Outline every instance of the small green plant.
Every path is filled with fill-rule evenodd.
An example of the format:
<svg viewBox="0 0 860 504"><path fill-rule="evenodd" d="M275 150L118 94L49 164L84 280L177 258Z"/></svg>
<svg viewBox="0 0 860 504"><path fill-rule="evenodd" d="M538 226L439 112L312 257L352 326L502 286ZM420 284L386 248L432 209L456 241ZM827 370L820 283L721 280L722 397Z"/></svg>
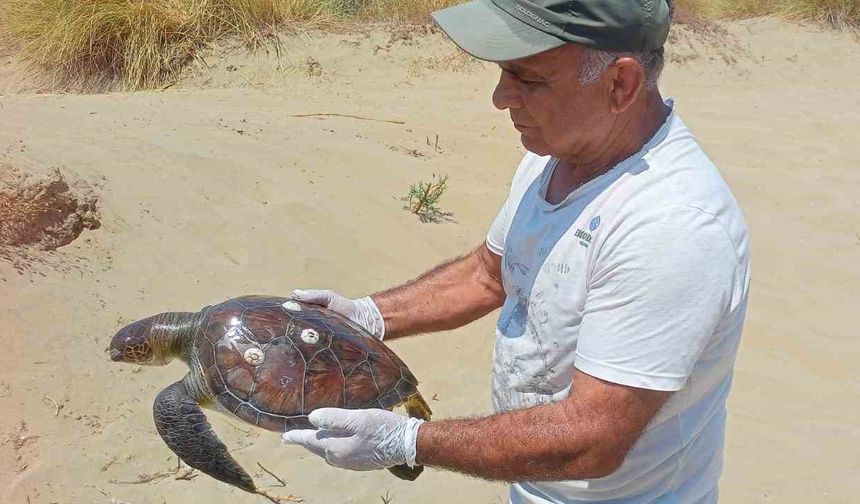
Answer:
<svg viewBox="0 0 860 504"><path fill-rule="evenodd" d="M437 205L439 200L447 188L448 175L443 175L438 177L434 174L431 181L427 182L421 181L415 184L411 185L407 195L404 199L407 203L405 208L418 216L422 222L438 222L451 220L451 214L448 212L442 212Z"/></svg>

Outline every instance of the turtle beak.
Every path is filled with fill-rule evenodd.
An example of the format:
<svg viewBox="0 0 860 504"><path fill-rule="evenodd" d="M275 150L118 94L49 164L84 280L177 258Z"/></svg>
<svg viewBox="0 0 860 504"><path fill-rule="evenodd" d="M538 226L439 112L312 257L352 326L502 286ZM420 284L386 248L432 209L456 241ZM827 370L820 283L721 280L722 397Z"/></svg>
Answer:
<svg viewBox="0 0 860 504"><path fill-rule="evenodd" d="M110 352L111 361L118 362L123 360L123 352L117 349L111 349Z"/></svg>

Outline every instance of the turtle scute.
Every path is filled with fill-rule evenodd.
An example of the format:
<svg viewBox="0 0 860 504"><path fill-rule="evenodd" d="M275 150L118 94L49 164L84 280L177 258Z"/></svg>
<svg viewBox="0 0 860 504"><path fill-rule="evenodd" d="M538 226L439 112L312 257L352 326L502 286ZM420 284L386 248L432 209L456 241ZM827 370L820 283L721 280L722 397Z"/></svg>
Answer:
<svg viewBox="0 0 860 504"><path fill-rule="evenodd" d="M391 408L401 403L417 391L417 381L402 361L380 341L343 316L321 307L277 297L249 296L230 300L206 309L196 347L204 377L217 402L230 412L251 423L269 430L280 431L309 426L306 415L319 407L372 408Z"/></svg>

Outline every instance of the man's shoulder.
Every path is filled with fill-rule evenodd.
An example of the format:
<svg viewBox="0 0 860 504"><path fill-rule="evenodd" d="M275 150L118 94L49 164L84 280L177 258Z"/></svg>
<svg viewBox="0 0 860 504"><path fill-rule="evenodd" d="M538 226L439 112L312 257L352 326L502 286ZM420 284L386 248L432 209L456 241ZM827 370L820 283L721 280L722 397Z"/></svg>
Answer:
<svg viewBox="0 0 860 504"><path fill-rule="evenodd" d="M689 128L676 116L666 134L644 152L637 166L630 168L604 200L606 214L614 214L616 224L623 228L630 226L642 229L654 227L677 234L695 233L688 238L695 239L703 232L703 226L711 225L722 230L718 233L729 239L737 253L746 255L746 226L740 205L712 159L707 155Z"/></svg>
<svg viewBox="0 0 860 504"><path fill-rule="evenodd" d="M637 206L636 203L652 208L663 205L694 208L716 216L732 213L741 213L739 204L715 163L707 154L691 131L677 115L667 134L647 150L643 155L639 167L634 169L631 177L627 177L625 183L626 187L621 196L626 200L628 206Z"/></svg>

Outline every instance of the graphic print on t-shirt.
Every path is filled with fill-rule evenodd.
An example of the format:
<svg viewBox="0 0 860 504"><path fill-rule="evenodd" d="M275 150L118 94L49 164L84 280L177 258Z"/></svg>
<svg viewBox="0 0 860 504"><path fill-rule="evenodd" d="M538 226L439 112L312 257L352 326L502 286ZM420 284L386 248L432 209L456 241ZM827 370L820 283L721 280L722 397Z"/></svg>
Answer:
<svg viewBox="0 0 860 504"><path fill-rule="evenodd" d="M571 380L569 366L560 365L558 356L569 351L571 356L575 348L575 338L564 343L567 349L561 348L563 343L553 335L549 318L550 305L558 302L557 296L568 296L572 304L564 317L573 325L578 325L580 309L569 289L585 279L587 248L580 247L572 254L568 244L592 239L590 234L584 238L582 230L573 225L587 206L588 198L553 206L547 203L541 194L551 175L551 167L549 162L528 187L511 220L503 255L503 282L507 295L497 326L501 341L497 339L496 352L497 365L506 373L496 373L495 400L497 409L508 410L532 406L549 402L569 388Z"/></svg>

